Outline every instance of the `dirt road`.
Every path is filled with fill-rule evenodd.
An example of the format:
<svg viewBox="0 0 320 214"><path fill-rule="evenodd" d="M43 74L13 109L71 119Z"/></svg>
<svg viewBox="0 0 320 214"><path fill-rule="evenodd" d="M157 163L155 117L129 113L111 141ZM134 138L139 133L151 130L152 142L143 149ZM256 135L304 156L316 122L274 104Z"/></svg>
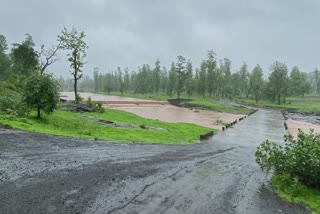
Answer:
<svg viewBox="0 0 320 214"><path fill-rule="evenodd" d="M269 176L260 170L254 159L254 152L259 143L268 138L275 141L280 141L285 133L281 112L268 110L259 110L257 113L242 121L232 128L225 132L221 132L209 141L187 146L163 145L149 145L105 142L66 138L25 132L0 129L0 213L152 213L250 213L308 213L303 207L286 203L270 192L268 184Z"/></svg>

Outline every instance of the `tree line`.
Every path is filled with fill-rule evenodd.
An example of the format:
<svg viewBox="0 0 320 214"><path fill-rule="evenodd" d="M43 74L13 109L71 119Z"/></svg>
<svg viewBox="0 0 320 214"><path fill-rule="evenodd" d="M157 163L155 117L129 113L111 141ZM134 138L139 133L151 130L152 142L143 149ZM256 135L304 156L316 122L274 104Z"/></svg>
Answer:
<svg viewBox="0 0 320 214"><path fill-rule="evenodd" d="M172 62L169 69L161 65L160 60L156 60L153 66L144 64L135 71L130 71L126 68L122 69L119 66L116 70L109 72L101 72L98 67L94 68L93 77L85 76L79 84L80 90L99 92L105 92L109 94L112 92L120 92L122 95L126 93L147 94L165 94L171 97L176 96L180 98L182 94L188 97L196 96L209 97L222 97L230 99L239 96L244 96L247 98L253 98L257 103L262 99L267 99L280 104L285 103L288 96L303 96L308 93L320 94L320 75L318 70L309 73L303 72L295 65L290 71L285 63L277 61L271 64L268 71L269 75L264 78L264 71L258 64L250 71L247 64L243 63L238 70L232 71L232 62L228 58L218 59L216 53L212 50L208 50L206 59L202 60L199 66L195 68L190 60L186 60L183 56L178 56L175 62ZM60 78L59 82L66 90L70 89L72 81Z"/></svg>

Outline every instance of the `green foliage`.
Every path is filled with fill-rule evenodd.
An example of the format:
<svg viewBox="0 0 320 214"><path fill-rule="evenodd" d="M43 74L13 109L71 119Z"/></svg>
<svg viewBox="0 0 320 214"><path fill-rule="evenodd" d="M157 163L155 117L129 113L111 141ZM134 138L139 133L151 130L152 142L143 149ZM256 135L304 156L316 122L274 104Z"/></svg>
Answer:
<svg viewBox="0 0 320 214"><path fill-rule="evenodd" d="M29 107L33 109L37 110L37 118L41 118L41 111L43 111L48 114L53 113L53 111L57 108L57 104L59 99L58 84L50 75L44 74L43 75L37 74L33 74L27 79L23 94L24 100Z"/></svg>
<svg viewBox="0 0 320 214"><path fill-rule="evenodd" d="M24 41L20 44L17 43L13 45L12 50L11 48L10 58L13 65L12 66L13 73L25 75L29 75L39 69L39 63L38 59L39 57L37 53L34 49L34 43L31 36L32 35L26 34L26 37Z"/></svg>
<svg viewBox="0 0 320 214"><path fill-rule="evenodd" d="M6 80L9 76L10 68L10 62L11 64L9 57L5 52L7 49L8 48L6 38L5 36L0 34L0 79Z"/></svg>
<svg viewBox="0 0 320 214"><path fill-rule="evenodd" d="M61 33L61 35L58 35L58 40L60 43L60 47L65 50L69 50L72 52L67 54L68 58L68 60L70 63L71 73L74 81L74 85L75 99L76 103L79 103L78 94L77 89L78 91L78 84L77 86L78 80L79 80L83 77L82 70L81 70L84 65L84 59L86 56L86 49L88 49L88 47L84 40L86 36L84 32L83 31L79 33L74 27L71 31L69 31L64 26L64 28Z"/></svg>
<svg viewBox="0 0 320 214"><path fill-rule="evenodd" d="M285 145L281 145L268 141L263 142L258 148L256 152L256 162L260 165L262 169L267 170L274 169L276 173L283 174L288 174L292 177L297 177L297 179L309 187L313 187L320 188L320 135L313 133L312 129L308 135L299 130L298 137L296 141L291 135L285 136Z"/></svg>
<svg viewBox="0 0 320 214"><path fill-rule="evenodd" d="M94 105L93 109L94 107L94 111L100 113L104 113L105 112L105 108L103 107L103 103L102 102L98 102Z"/></svg>
<svg viewBox="0 0 320 214"><path fill-rule="evenodd" d="M7 114L23 116L29 112L29 109L27 105L25 104L21 95L12 91L6 91L0 95L0 111L1 111Z"/></svg>
<svg viewBox="0 0 320 214"><path fill-rule="evenodd" d="M177 76L176 69L174 63L175 62L172 62L170 71L169 72L168 80L167 93L169 97L170 95L170 98L173 94L177 84Z"/></svg>
<svg viewBox="0 0 320 214"><path fill-rule="evenodd" d="M200 93L203 97L204 99L207 88L207 65L205 61L202 61L201 66L200 64L199 76L198 85L198 89L199 95Z"/></svg>
<svg viewBox="0 0 320 214"><path fill-rule="evenodd" d="M209 50L207 54L207 59L205 62L207 70L207 81L206 81L200 84L208 85L207 86L207 90L210 97L213 95L211 94L216 94L218 82L217 67L216 54L213 50ZM203 70L201 75L202 75L201 79L205 80ZM201 91L206 91L203 89L201 89ZM202 69L204 69L203 66Z"/></svg>
<svg viewBox="0 0 320 214"><path fill-rule="evenodd" d="M320 214L320 190L308 188L307 186L300 182L299 181L296 177L293 177L288 174L280 174L282 175L277 175L273 176L272 180L271 180L274 192L284 199L289 202L300 203L302 203L306 205L311 210L313 214Z"/></svg>
<svg viewBox="0 0 320 214"><path fill-rule="evenodd" d="M269 76L269 80L265 93L267 98L273 101L277 101L278 105L280 105L285 102L285 100L288 95L289 82L288 73L288 69L285 63L283 63L276 61L271 65L270 69L272 72Z"/></svg>
<svg viewBox="0 0 320 214"><path fill-rule="evenodd" d="M176 90L178 97L178 101L180 98L181 93L185 90L186 70L186 60L183 56L179 55L177 58L177 60L175 70L177 74L177 81Z"/></svg>
<svg viewBox="0 0 320 214"><path fill-rule="evenodd" d="M263 72L261 67L259 66L261 65L256 65L249 77L250 83L250 87L254 95L254 98L256 102L257 105L259 101L262 98L264 89L264 83L265 85L263 78Z"/></svg>
<svg viewBox="0 0 320 214"><path fill-rule="evenodd" d="M303 97L306 93L310 92L311 86L307 79L307 74L300 71L298 67L296 65L292 70L290 76L290 94L293 96L301 96Z"/></svg>

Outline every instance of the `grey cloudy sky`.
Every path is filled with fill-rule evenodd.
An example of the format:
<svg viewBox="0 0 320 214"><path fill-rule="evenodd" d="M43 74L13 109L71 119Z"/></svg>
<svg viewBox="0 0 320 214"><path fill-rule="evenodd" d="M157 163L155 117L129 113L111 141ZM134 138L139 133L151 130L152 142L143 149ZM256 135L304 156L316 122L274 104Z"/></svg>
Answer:
<svg viewBox="0 0 320 214"><path fill-rule="evenodd" d="M320 33L320 1L316 0L213 0L102 0L0 0L1 9L0 18L0 33L7 37L8 43L21 42L25 33L30 33L37 45L44 44L48 46L55 44L57 36L65 25L69 29L73 26L87 34L86 41L90 47L87 53L87 64L84 69L86 75L92 75L93 67L99 67L102 72L114 70L119 66L135 70L143 64L153 65L158 56L162 65L169 68L171 62L175 60L177 55L182 55L193 62L194 67L198 67L200 61L206 57L207 50L212 49L216 52L218 58L228 58L232 61L234 70L238 69L243 62L247 62L251 71L255 64L261 64L266 74L270 64L276 60L286 62L289 68L297 64L304 71L311 71L319 67ZM60 56L61 60L49 69L58 75L68 76L69 67L66 61L65 55L61 51Z"/></svg>

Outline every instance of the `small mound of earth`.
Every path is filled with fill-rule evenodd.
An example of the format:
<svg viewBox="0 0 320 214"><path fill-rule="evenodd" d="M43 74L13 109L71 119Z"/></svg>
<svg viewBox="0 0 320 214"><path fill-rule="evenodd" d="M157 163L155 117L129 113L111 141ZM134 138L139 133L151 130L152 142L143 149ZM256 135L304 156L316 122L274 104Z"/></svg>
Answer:
<svg viewBox="0 0 320 214"><path fill-rule="evenodd" d="M60 110L76 112L76 113L89 112L93 112L94 110L93 108L87 105L83 104L67 103L63 104L60 105Z"/></svg>

